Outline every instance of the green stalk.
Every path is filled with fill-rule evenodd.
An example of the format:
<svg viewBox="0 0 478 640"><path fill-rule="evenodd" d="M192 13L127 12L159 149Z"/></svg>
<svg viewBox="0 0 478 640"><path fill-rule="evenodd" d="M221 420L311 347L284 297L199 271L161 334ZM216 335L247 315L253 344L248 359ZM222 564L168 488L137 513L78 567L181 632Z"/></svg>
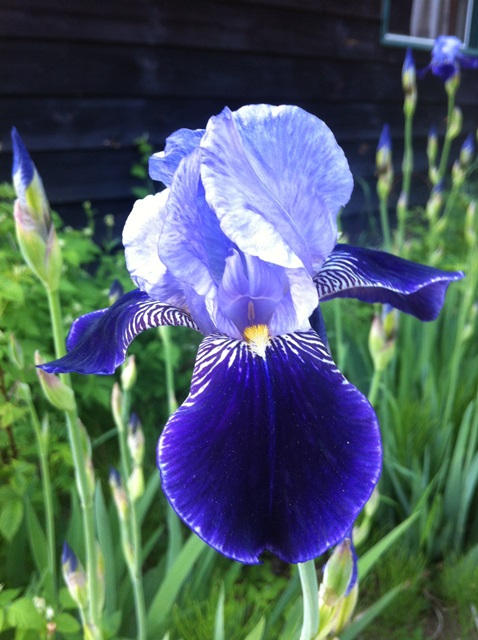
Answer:
<svg viewBox="0 0 478 640"><path fill-rule="evenodd" d="M337 360L336 358L337 365L340 371L343 371L345 366L345 346L343 338L343 329L341 311L340 305L340 301L337 297L333 302L334 306L334 322L335 326L336 346Z"/></svg>
<svg viewBox="0 0 478 640"><path fill-rule="evenodd" d="M299 573L302 591L303 603L303 622L301 631L300 640L311 640L317 633L319 625L319 614L318 585L314 559L306 562L298 564Z"/></svg>
<svg viewBox="0 0 478 640"><path fill-rule="evenodd" d="M122 534L132 549L132 558L127 553L125 558L127 563L133 590L137 628L137 640L146 640L147 633L146 612L142 579L141 542L141 533L136 510L136 505L127 489L128 501L128 511L129 517L127 521L120 520ZM126 427L129 418L131 402L131 393L128 389L122 392L121 424L117 424L123 480L126 483L132 472L132 467L128 448Z"/></svg>
<svg viewBox="0 0 478 640"><path fill-rule="evenodd" d="M89 603L89 630L93 637L99 639L103 637L100 628L100 588L97 577L97 559L93 497L89 484L87 472L84 462L82 438L76 409L65 412L69 439L74 462L76 481L82 510L84 535L86 548L86 557ZM47 289L48 301L53 333L56 357L60 358L66 353L61 310L58 290L51 290ZM64 384L71 387L70 374L60 374L60 378Z"/></svg>
<svg viewBox="0 0 478 640"><path fill-rule="evenodd" d="M175 393L174 376L173 362L170 335L170 326L160 326L158 330L163 345L166 379L166 387L168 406L168 412L170 416L175 412L178 406ZM167 559L166 565L168 570L172 567L182 547L182 538L181 527L179 519L168 502L167 509L168 542Z"/></svg>
<svg viewBox="0 0 478 640"><path fill-rule="evenodd" d="M377 401L378 393L380 385L382 372L374 367L374 370L369 390L367 397L371 405L375 407Z"/></svg>
<svg viewBox="0 0 478 640"><path fill-rule="evenodd" d="M443 180L447 166L452 142L452 138L449 134L455 102L456 89L448 92L447 126L447 127L438 171L438 181Z"/></svg>
<svg viewBox="0 0 478 640"><path fill-rule="evenodd" d="M379 206L380 218L382 233L384 241L384 247L385 251L390 251L391 245L391 235L388 216L388 196L384 197L379 196Z"/></svg>
<svg viewBox="0 0 478 640"><path fill-rule="evenodd" d="M58 599L57 576L56 547L54 521L54 515L52 489L50 473L48 461L47 436L42 430L36 410L30 396L28 396L27 402L38 445L42 484L42 489L44 504L45 524L48 552L48 572L50 577L52 590L53 602L56 608Z"/></svg>
<svg viewBox="0 0 478 640"><path fill-rule="evenodd" d="M178 407L177 398L176 400L174 381L174 373L172 361L172 354L170 334L170 326L160 326L158 329L163 346L165 358L166 387L168 403L168 412L170 416L175 412Z"/></svg>
<svg viewBox="0 0 478 640"><path fill-rule="evenodd" d="M446 427L451 417L457 389L460 370L460 364L463 354L464 343L463 336L467 318L474 299L475 294L478 283L478 263L477 250L476 246L472 246L469 250L467 277L467 285L464 290L458 315L457 325L455 334L456 338L451 360L450 373L448 379L448 387L445 406L442 415L442 424Z"/></svg>
<svg viewBox="0 0 478 640"><path fill-rule="evenodd" d="M404 133L404 153L402 165L402 173L403 177L402 190L406 206L398 211L398 248L401 253L403 247L405 236L405 230L408 212L408 204L410 199L411 179L413 171L414 162L413 151L413 133L412 129L413 123L413 112L405 112Z"/></svg>

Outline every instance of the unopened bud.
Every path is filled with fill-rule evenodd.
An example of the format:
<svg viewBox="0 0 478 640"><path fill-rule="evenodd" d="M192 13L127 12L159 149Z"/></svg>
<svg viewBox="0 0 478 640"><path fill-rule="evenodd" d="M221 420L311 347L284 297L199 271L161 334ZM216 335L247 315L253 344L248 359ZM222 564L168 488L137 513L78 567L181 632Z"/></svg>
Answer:
<svg viewBox="0 0 478 640"><path fill-rule="evenodd" d="M432 190L429 197L426 207L425 212L426 216L430 223L430 225L434 225L438 219L439 214L443 204L443 197L442 188L439 182Z"/></svg>
<svg viewBox="0 0 478 640"><path fill-rule="evenodd" d="M376 315L373 319L369 335L369 351L373 361L375 370L379 372L384 371L391 361L395 353L396 332L398 323L398 313L388 305L384 305L381 316Z"/></svg>
<svg viewBox="0 0 478 640"><path fill-rule="evenodd" d="M452 113L450 121L448 125L446 133L446 137L451 140L455 139L461 132L462 128L462 113L459 107L455 106Z"/></svg>
<svg viewBox="0 0 478 640"><path fill-rule="evenodd" d="M376 486L369 499L365 505L364 510L364 514L368 517L372 517L375 513L378 507L380 500L380 494L378 488Z"/></svg>
<svg viewBox="0 0 478 640"><path fill-rule="evenodd" d="M62 559L62 565L63 575L70 594L74 600L82 609L86 607L88 601L87 584L86 575L84 569L69 545L65 542L63 546Z"/></svg>
<svg viewBox="0 0 478 640"><path fill-rule="evenodd" d="M340 544L336 546L332 554L325 565L323 573L323 579L319 589L319 605L324 604L329 607L335 606L346 594L354 574L354 557L350 538L345 538Z"/></svg>
<svg viewBox="0 0 478 640"><path fill-rule="evenodd" d="M436 127L432 126L429 131L427 142L427 155L428 159L429 167L435 167L437 158L438 150L438 137Z"/></svg>
<svg viewBox="0 0 478 640"><path fill-rule="evenodd" d="M408 48L406 54L402 70L402 84L405 96L404 107L404 114L408 116L413 114L415 110L417 98L416 71L412 50Z"/></svg>
<svg viewBox="0 0 478 640"><path fill-rule="evenodd" d="M110 288L108 296L109 300L109 305L111 306L124 294L124 289L122 285L118 279L115 279L112 284Z"/></svg>
<svg viewBox="0 0 478 640"><path fill-rule="evenodd" d="M144 457L144 449L145 441L141 423L136 413L132 413L128 425L128 432L127 441L132 460L137 465L141 465Z"/></svg>
<svg viewBox="0 0 478 640"><path fill-rule="evenodd" d="M113 386L111 400L111 404L114 421L117 427L118 431L123 432L124 428L122 417L122 395L119 384L116 381Z"/></svg>
<svg viewBox="0 0 478 640"><path fill-rule="evenodd" d="M63 383L57 375L48 373L38 367L46 362L41 357L39 351L35 351L35 361L37 374L40 381L43 392L50 403L57 408L64 411L73 411L75 408L75 399L73 390L67 385Z"/></svg>
<svg viewBox="0 0 478 640"><path fill-rule="evenodd" d="M476 201L472 200L468 206L465 216L465 223L464 228L465 242L470 248L475 246L477 241L476 228L477 224L476 215Z"/></svg>
<svg viewBox="0 0 478 640"><path fill-rule="evenodd" d="M122 482L120 474L115 468L111 467L109 475L109 482L113 497L117 510L119 516L122 521L126 521L128 510L128 500L126 492Z"/></svg>
<svg viewBox="0 0 478 640"><path fill-rule="evenodd" d="M473 134L469 134L462 145L460 150L459 161L461 167L464 171L469 167L473 159L475 148Z"/></svg>
<svg viewBox="0 0 478 640"><path fill-rule="evenodd" d="M457 160L453 163L451 172L452 182L453 187L458 188L462 186L464 182L465 178L465 171L462 167L460 162Z"/></svg>
<svg viewBox="0 0 478 640"><path fill-rule="evenodd" d="M352 617L357 603L359 588L357 581L348 595L339 602L337 606L336 616L334 620L333 628L333 632L336 636L342 632L348 624Z"/></svg>
<svg viewBox="0 0 478 640"><path fill-rule="evenodd" d="M132 502L136 502L144 493L145 486L144 483L144 477L143 468L138 465L134 465L133 470L129 478L127 483L129 496Z"/></svg>
<svg viewBox="0 0 478 640"><path fill-rule="evenodd" d="M137 376L137 371L135 361L135 357L136 356L132 355L127 357L125 364L123 366L121 373L121 384L123 391L127 391L131 390L134 386L136 382Z"/></svg>
<svg viewBox="0 0 478 640"><path fill-rule="evenodd" d="M12 131L13 163L13 181L17 195L17 199L14 205L14 215L18 240L23 257L32 270L42 281L49 290L57 290L61 274L62 262L61 250L51 218L50 209L41 179L15 127Z"/></svg>
<svg viewBox="0 0 478 640"><path fill-rule="evenodd" d="M387 199L391 190L393 179L393 174L391 141L389 127L390 126L384 124L380 137L376 152L377 184L377 192L380 199Z"/></svg>

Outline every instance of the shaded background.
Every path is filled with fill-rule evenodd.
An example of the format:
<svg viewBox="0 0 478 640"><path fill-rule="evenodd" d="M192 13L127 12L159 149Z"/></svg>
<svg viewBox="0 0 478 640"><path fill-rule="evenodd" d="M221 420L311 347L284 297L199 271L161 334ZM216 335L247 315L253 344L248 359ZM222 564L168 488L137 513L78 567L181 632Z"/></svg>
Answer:
<svg viewBox="0 0 478 640"><path fill-rule="evenodd" d="M218 112L226 105L233 109L247 103L295 103L325 120L344 148L356 180L354 195L344 214L345 224L359 229L376 206L374 179L375 149L383 122L390 122L394 144L394 165L398 173L402 149L402 109L401 68L405 50L380 45L381 1L377 0L95 0L1 0L0 17L0 180L9 179L11 162L9 132L13 124L18 128L45 182L52 205L71 225L84 223L83 202L88 199L99 216L113 212L119 230L135 199L130 190L139 183L129 172L139 156L134 141L146 132L155 150L162 150L166 136L179 127L204 128L209 116ZM447 101L440 81L430 75L419 82L419 103L415 123L415 137L421 149L416 158L415 199L420 197L420 185L425 183L426 135L432 122L443 132ZM464 80L457 99L464 113L464 132L457 144L477 125L474 113L478 104L478 75L470 73ZM428 64L429 53L416 52L418 67Z"/></svg>

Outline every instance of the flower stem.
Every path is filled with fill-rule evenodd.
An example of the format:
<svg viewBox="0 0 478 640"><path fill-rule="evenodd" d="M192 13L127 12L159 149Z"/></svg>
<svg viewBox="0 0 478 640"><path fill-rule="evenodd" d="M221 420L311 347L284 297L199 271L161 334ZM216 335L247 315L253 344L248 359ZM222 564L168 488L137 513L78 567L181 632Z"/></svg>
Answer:
<svg viewBox="0 0 478 640"><path fill-rule="evenodd" d="M447 129L446 132L439 165L438 174L438 182L444 179L443 178L447 167L449 155L453 138L449 134L453 113L455 102L455 92L451 90L448 94L447 125Z"/></svg>
<svg viewBox="0 0 478 640"><path fill-rule="evenodd" d="M34 405L30 396L27 402L37 441L42 481L42 489L44 504L45 520L48 554L48 572L50 577L53 602L56 608L58 598L57 581L56 544L55 538L54 515L52 489L49 465L48 462L48 437L47 432L43 431Z"/></svg>
<svg viewBox="0 0 478 640"><path fill-rule="evenodd" d="M413 121L413 112L405 112L404 135L404 153L402 165L402 172L403 178L402 189L403 199L406 204L404 207L397 211L398 215L398 238L397 243L399 252L403 251L402 250L405 238L405 230L408 214L408 206L410 198L411 180L414 165L413 148L413 133L412 129Z"/></svg>
<svg viewBox="0 0 478 640"><path fill-rule="evenodd" d="M90 487L84 459L84 451L81 433L76 409L65 412L70 445L73 457L77 487L80 498L83 520L83 526L86 549L86 557L89 601L89 632L97 639L101 639L99 604L101 600L97 574L97 558L95 534L95 525L93 505L93 496ZM47 290L49 307L55 348L56 357L60 358L66 353L61 309L58 290ZM65 385L71 386L69 374L60 374L60 378Z"/></svg>
<svg viewBox="0 0 478 640"><path fill-rule="evenodd" d="M175 393L174 380L174 375L172 354L170 334L170 327L166 326L159 326L158 331L163 345L164 355L166 379L166 385L168 404L168 412L170 416L175 412L178 407Z"/></svg>
<svg viewBox="0 0 478 640"><path fill-rule="evenodd" d="M384 247L386 251L390 251L391 245L391 237L389 221L388 212L388 197L379 197L379 206L381 227L383 238L384 243Z"/></svg>
<svg viewBox="0 0 478 640"><path fill-rule="evenodd" d="M374 370L369 390L367 397L371 405L375 407L377 400L378 393L380 385L381 377L382 372L374 367Z"/></svg>
<svg viewBox="0 0 478 640"><path fill-rule="evenodd" d="M301 584L303 599L303 622L301 631L300 640L311 640L318 631L319 623L319 614L318 585L314 559L303 563L299 563L298 567Z"/></svg>
<svg viewBox="0 0 478 640"><path fill-rule="evenodd" d="M140 526L138 520L135 501L127 489L129 512L128 521L120 521L121 528L126 542L131 545L132 555L125 554L133 590L137 628L137 640L146 640L147 632L145 600L142 579L141 536ZM132 472L132 467L128 449L126 427L129 417L131 405L131 391L124 389L122 395L121 418L121 424L117 424L120 448L121 466L123 478L126 483Z"/></svg>

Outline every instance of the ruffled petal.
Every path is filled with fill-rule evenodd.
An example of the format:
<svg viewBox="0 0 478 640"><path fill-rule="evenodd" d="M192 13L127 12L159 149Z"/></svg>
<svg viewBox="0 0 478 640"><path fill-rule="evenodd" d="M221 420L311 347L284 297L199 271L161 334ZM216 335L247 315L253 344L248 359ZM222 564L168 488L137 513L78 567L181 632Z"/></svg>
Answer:
<svg viewBox="0 0 478 640"><path fill-rule="evenodd" d="M163 489L176 512L205 541L226 556L247 563L257 563L262 552L267 549L287 562L302 562L318 556L344 537L373 490L380 472L381 448L377 421L372 407L361 393L341 375L314 331L274 337L261 357L245 342L214 335L205 338L199 349L189 396L167 423L158 445L158 459Z"/></svg>
<svg viewBox="0 0 478 640"><path fill-rule="evenodd" d="M346 160L331 131L321 120L297 107L289 106L249 105L233 113L227 108L218 116L210 119L200 146L202 152L201 175L209 204L218 215L224 233L244 252L272 263L291 268L305 267L310 271L314 264L317 270L335 245L337 233L336 218L339 208L349 200L353 184L352 177Z"/></svg>
<svg viewBox="0 0 478 640"><path fill-rule="evenodd" d="M182 159L188 155L198 147L205 130L203 129L191 130L183 127L175 132L167 138L164 151L152 155L149 160L149 171L150 177L154 180L163 182L168 187L171 183L174 175Z"/></svg>
<svg viewBox="0 0 478 640"><path fill-rule="evenodd" d="M385 252L354 247L339 243L314 279L317 285L319 299L323 301L338 297L351 297L370 303L385 303L425 321L434 320L438 315L443 305L446 290L449 284L464 277L463 272L447 272L403 259Z"/></svg>
<svg viewBox="0 0 478 640"><path fill-rule="evenodd" d="M232 244L221 230L216 216L206 203L199 173L199 151L194 151L179 167L172 185L166 206L166 216L159 240L159 255L170 271L177 279L194 287L197 293L204 296L211 290L220 279L224 270L225 261Z"/></svg>
<svg viewBox="0 0 478 640"><path fill-rule="evenodd" d="M186 302L182 285L168 270L159 257L158 250L159 237L164 223L166 202L170 191L166 189L161 192L136 201L132 211L127 219L123 232L123 242L125 249L126 264L131 277L136 286L147 293L151 298L182 308L186 307Z"/></svg>
<svg viewBox="0 0 478 640"><path fill-rule="evenodd" d="M136 290L124 295L111 307L93 312L82 316L73 323L67 339L68 354L57 360L45 364L40 367L49 373L75 372L85 374L98 374L105 375L112 374L118 366L124 362L127 349L134 338L144 330L163 325L187 326L198 331L197 325L189 314L180 309L154 301L144 292Z"/></svg>

